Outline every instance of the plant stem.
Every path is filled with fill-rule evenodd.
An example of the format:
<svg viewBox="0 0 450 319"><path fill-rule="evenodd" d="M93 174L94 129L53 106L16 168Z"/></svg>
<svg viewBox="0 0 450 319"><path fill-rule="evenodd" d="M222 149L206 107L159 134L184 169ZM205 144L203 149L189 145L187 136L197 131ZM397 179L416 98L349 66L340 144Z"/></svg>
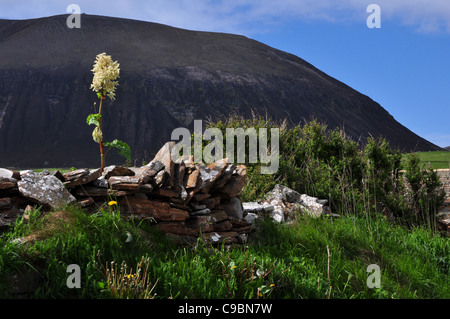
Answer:
<svg viewBox="0 0 450 319"><path fill-rule="evenodd" d="M103 89L101 89L100 95L101 93L100 101L99 112L100 116L99 121L98 119L99 125L98 126L100 131L102 132L102 109L103 101L105 98ZM101 163L101 172L103 173L105 165L105 157L103 144L103 140L102 138L99 142L100 149Z"/></svg>
<svg viewBox="0 0 450 319"><path fill-rule="evenodd" d="M328 245L326 246L327 250L327 270L328 278L329 292L327 298L328 299L330 299L332 288L330 278L330 259L331 255L329 250L329 246Z"/></svg>

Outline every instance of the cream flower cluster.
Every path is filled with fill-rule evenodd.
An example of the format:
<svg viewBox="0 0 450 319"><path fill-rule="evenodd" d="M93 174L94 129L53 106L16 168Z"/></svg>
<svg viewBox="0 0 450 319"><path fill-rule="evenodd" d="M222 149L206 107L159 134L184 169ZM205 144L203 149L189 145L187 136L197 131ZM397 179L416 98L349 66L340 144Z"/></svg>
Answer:
<svg viewBox="0 0 450 319"><path fill-rule="evenodd" d="M92 136L94 141L98 143L100 143L100 141L103 141L103 136L102 132L97 125L93 131Z"/></svg>
<svg viewBox="0 0 450 319"><path fill-rule="evenodd" d="M115 99L115 89L118 84L118 81L114 81L119 77L120 72L119 65L120 64L116 61L113 62L111 57L105 53L101 53L96 56L96 60L94 64L93 69L91 70L94 74L93 81L90 88L97 92L102 92L113 100Z"/></svg>

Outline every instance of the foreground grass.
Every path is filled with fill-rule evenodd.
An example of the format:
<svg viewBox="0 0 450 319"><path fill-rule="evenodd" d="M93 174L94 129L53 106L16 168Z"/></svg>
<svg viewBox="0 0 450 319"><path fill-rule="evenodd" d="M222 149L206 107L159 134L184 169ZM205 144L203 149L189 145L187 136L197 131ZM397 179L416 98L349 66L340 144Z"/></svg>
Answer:
<svg viewBox="0 0 450 319"><path fill-rule="evenodd" d="M6 298L16 296L10 291L20 280L31 287L36 280L35 289L25 297L32 298L115 298L106 279L105 267L111 260L120 265L123 261L133 269L143 257L147 258L149 283L156 284L152 292L156 298L450 298L450 292L448 280L450 260L448 240L423 229L408 230L392 226L383 219L375 220L358 217L346 217L332 220L300 217L293 225L278 225L269 220L260 222L257 232L251 235L246 245L231 247L210 247L201 243L193 247L178 248L165 237L152 229L146 221L141 222L125 221L121 219L118 212L110 209L89 216L77 209L70 208L62 212L54 212L42 217L39 211L33 212L28 223L21 219L14 228L0 235L0 297ZM81 289L69 289L66 284L69 264L79 264L81 271ZM377 264L381 270L381 288L367 288L368 275L367 267L371 264ZM35 240L20 244L12 243L13 238L23 237Z"/></svg>

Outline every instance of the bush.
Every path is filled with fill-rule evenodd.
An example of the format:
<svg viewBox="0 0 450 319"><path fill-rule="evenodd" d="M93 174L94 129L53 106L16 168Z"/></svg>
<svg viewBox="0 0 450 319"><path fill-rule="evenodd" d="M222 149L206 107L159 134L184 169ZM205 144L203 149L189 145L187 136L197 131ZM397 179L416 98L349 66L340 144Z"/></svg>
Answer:
<svg viewBox="0 0 450 319"><path fill-rule="evenodd" d="M314 119L308 123L288 128L285 122L277 123L269 119L255 116L250 120L239 116L233 116L228 119L209 123L207 127L219 128L223 135L224 150L226 145L226 127L247 129L253 127L258 133L260 128L280 128L279 149L280 155L278 171L272 175L265 175L260 173L261 162L253 163L246 162L247 168L247 183L241 195L243 201L255 201L260 199L277 184L283 184L299 192L329 200L332 210L340 214L371 215L382 213L391 214L399 221L410 226L433 226L434 217L438 208L443 202L443 191L437 174L431 168L422 168L414 157L402 164L402 154L397 150L393 150L384 138L368 138L362 145L348 137L342 129L331 129ZM247 138L246 145L246 159L249 154ZM406 170L403 178L402 169Z"/></svg>
<svg viewBox="0 0 450 319"><path fill-rule="evenodd" d="M435 217L437 211L443 203L446 195L443 189L438 175L431 167L422 165L419 156L416 154L407 154L405 164L404 162L405 172L405 179L407 180L409 190L408 195L411 206L407 220L414 225L421 225L425 224L429 227L435 227L436 218Z"/></svg>

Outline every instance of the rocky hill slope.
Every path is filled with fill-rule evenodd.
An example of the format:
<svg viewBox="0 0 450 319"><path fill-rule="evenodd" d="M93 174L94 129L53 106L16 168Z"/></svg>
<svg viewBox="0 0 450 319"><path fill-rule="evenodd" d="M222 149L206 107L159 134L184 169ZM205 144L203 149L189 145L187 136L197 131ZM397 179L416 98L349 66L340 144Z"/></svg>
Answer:
<svg viewBox="0 0 450 319"><path fill-rule="evenodd" d="M104 134L107 141L117 138L128 143L138 164L153 157L151 150L158 149L168 140L173 129L179 127L191 128L194 119L201 119L234 113L250 117L252 110L279 119L286 119L293 124L315 117L333 127L344 126L347 133L356 140L370 136L385 136L393 146L405 151L441 150L440 148L418 136L400 124L379 104L319 70L300 58L239 35L190 31L147 22L82 14L80 29L69 29L66 24L67 15L25 20L0 20L0 167L95 167L99 165L98 146L91 138L92 127L88 127L85 122L87 115L94 112L95 93L89 89L92 78L91 70L97 53L105 52L120 62L121 74L115 101L107 103L104 113ZM109 164L120 159L108 155Z"/></svg>

